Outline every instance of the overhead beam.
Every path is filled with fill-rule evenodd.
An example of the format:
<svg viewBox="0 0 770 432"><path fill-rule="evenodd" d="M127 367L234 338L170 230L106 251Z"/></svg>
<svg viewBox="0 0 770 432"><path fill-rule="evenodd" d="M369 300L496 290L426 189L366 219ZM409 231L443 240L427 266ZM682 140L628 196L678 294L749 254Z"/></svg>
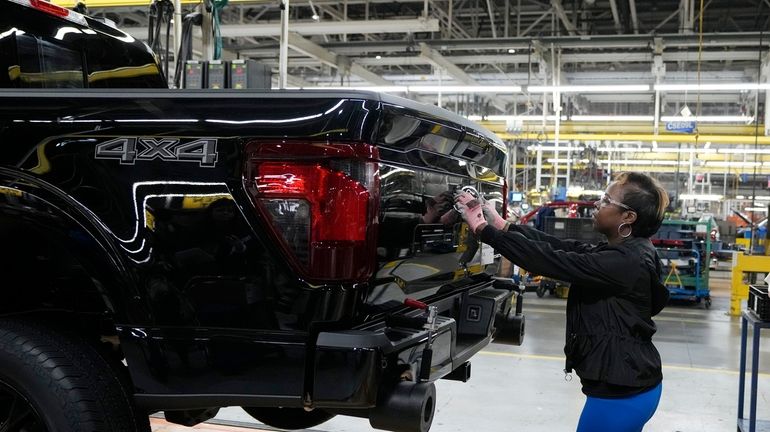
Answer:
<svg viewBox="0 0 770 432"><path fill-rule="evenodd" d="M629 4L630 13L632 26L634 33L635 34L639 34L639 28L638 21L636 4L635 0L628 0Z"/></svg>
<svg viewBox="0 0 770 432"><path fill-rule="evenodd" d="M554 10L567 31L572 36L576 35L577 31L573 23L572 23L567 15L561 2L561 0L551 0L551 5Z"/></svg>
<svg viewBox="0 0 770 432"><path fill-rule="evenodd" d="M486 0L490 22L490 24L492 35L493 38L497 38L497 34L496 27L494 19L494 12L492 2L492 0Z"/></svg>
<svg viewBox="0 0 770 432"><path fill-rule="evenodd" d="M317 59L327 65L338 69L345 74L350 73L374 85L392 85L393 83L357 64L344 56L336 54L305 38L295 32L289 32L288 43L290 48L301 53Z"/></svg>
<svg viewBox="0 0 770 432"><path fill-rule="evenodd" d="M433 32L439 31L439 21L434 18L419 18L417 19L378 20L361 20L340 22L336 21L314 22L293 22L289 23L290 30L301 35L363 34L368 33L400 33ZM280 23L274 24L228 24L220 26L220 33L223 38L248 37L267 37L280 35ZM127 27L122 30L135 38L143 40L147 38L148 32L147 27Z"/></svg>
<svg viewBox="0 0 770 432"><path fill-rule="evenodd" d="M623 33L623 27L621 23L617 5L616 0L610 0L610 6L613 19L616 31L619 35Z"/></svg>
<svg viewBox="0 0 770 432"><path fill-rule="evenodd" d="M464 71L446 58L436 50L424 43L420 43L420 56L426 59L436 66L446 71L449 75L467 85L479 85L479 83ZM504 112L506 111L506 106L505 102L495 97L490 97L489 99L493 106Z"/></svg>
<svg viewBox="0 0 770 432"><path fill-rule="evenodd" d="M670 134L636 134L630 133L626 134L622 133L612 134L590 133L583 134L579 133L560 133L560 140L589 141L635 141L650 142L655 141L659 143L703 143L709 141L713 143L736 144L744 144L748 142L755 142L755 138L753 135L708 135L704 134L698 135ZM543 140L543 133L539 132L526 132L519 134L515 134L507 132L498 132L497 135L504 140L530 140L534 141ZM770 145L770 137L760 136L756 138L758 145ZM546 135L545 140L552 139L552 136Z"/></svg>
<svg viewBox="0 0 770 432"><path fill-rule="evenodd" d="M524 37L544 19L549 16L550 13L552 9L549 9L548 11L544 13L529 26L522 32L517 36L520 37Z"/></svg>
<svg viewBox="0 0 770 432"><path fill-rule="evenodd" d="M553 43L556 48L571 49L590 49L617 50L630 49L649 50L651 40L649 35L592 35L585 36L537 37L538 42L547 45ZM438 39L421 41L432 47L439 47L443 51L464 50L529 50L533 37L516 37L512 38L446 39ZM734 48L739 47L749 47L755 50L759 45L770 46L770 38L757 32L747 32L743 33L704 33L703 44L709 48L724 47ZM357 41L344 43L340 42L324 43L323 46L339 54L352 55L378 52L382 53L407 51L408 45L402 41ZM659 36L666 49L683 48L698 48L700 38L695 34L664 34ZM261 49L266 52L278 46L265 44ZM139 36L146 37L146 27L145 32Z"/></svg>

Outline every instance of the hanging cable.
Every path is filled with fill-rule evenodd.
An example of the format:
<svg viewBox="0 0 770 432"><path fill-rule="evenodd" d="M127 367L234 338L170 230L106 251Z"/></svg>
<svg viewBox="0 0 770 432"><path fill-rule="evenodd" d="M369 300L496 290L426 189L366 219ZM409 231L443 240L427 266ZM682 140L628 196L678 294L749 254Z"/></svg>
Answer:
<svg viewBox="0 0 770 432"><path fill-rule="evenodd" d="M758 110L759 104L759 90L758 90L755 98L754 121L755 125L754 160L754 167L752 181L752 194L751 209L756 208L756 189L758 165L759 153L758 148L759 126L759 114ZM760 33L758 53L758 81L761 81L762 71L762 63L763 31L762 29ZM751 227L751 234L749 246L749 254L753 253L755 243L755 239L757 234L754 230L754 213L752 210ZM765 106L765 110L769 109Z"/></svg>
<svg viewBox="0 0 770 432"><path fill-rule="evenodd" d="M699 20L698 41L698 51L696 75L696 81L698 85L698 92L696 102L696 120L701 114L701 93L700 89L701 81L701 68L703 45L703 36L704 0L700 0ZM697 133L696 132L696 144L697 142Z"/></svg>
<svg viewBox="0 0 770 432"><path fill-rule="evenodd" d="M181 79L186 61L192 59L192 35L194 26L201 26L202 22L202 15L199 11L186 15L183 19L182 36L179 51L176 55L176 67L173 81L176 88L181 88L182 86Z"/></svg>
<svg viewBox="0 0 770 432"><path fill-rule="evenodd" d="M148 44L153 51L160 56L164 71L165 76L168 77L168 70L170 58L170 42L171 20L173 19L174 9L173 3L169 0L155 0L150 4L148 34ZM166 26L165 48L161 42L161 34L164 22Z"/></svg>
<svg viewBox="0 0 770 432"><path fill-rule="evenodd" d="M213 60L217 60L221 59L223 46L220 27L220 20L221 12L228 3L228 0L206 0L206 8L211 11L212 17L212 30L214 42Z"/></svg>

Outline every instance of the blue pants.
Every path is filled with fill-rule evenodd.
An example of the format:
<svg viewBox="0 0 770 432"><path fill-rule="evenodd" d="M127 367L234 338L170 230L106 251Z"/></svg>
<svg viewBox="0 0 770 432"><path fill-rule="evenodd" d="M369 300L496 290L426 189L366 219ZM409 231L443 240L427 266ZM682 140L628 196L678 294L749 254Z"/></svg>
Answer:
<svg viewBox="0 0 770 432"><path fill-rule="evenodd" d="M661 397L662 383L652 389L640 394L624 398L606 398L588 397L578 423L577 432L641 432L644 426L651 418L657 409Z"/></svg>

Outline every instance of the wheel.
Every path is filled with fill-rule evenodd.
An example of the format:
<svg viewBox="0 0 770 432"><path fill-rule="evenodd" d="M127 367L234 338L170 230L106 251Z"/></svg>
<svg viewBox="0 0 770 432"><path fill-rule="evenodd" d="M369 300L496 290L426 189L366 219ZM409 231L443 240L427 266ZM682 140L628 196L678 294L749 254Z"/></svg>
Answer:
<svg viewBox="0 0 770 432"><path fill-rule="evenodd" d="M306 429L323 423L335 416L325 411L317 409L310 411L306 411L301 408L276 408L254 407L242 407L247 413L257 420L265 424L276 428L293 430L296 429Z"/></svg>
<svg viewBox="0 0 770 432"><path fill-rule="evenodd" d="M544 297L546 292L546 288L542 283L537 287L536 292L537 296L540 298Z"/></svg>
<svg viewBox="0 0 770 432"><path fill-rule="evenodd" d="M706 309L710 309L712 305L712 299L709 297L708 296L705 300L705 305Z"/></svg>
<svg viewBox="0 0 770 432"><path fill-rule="evenodd" d="M115 372L94 347L76 336L54 331L38 324L13 320L0 320L0 430L27 431L103 432L149 430L149 417L137 416L132 401Z"/></svg>

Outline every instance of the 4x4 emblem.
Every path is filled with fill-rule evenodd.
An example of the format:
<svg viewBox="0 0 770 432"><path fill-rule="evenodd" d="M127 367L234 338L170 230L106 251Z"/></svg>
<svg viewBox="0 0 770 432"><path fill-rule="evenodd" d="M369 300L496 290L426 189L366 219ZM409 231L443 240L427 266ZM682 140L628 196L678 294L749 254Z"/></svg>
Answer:
<svg viewBox="0 0 770 432"><path fill-rule="evenodd" d="M138 160L147 161L157 159L165 161L184 162L198 162L201 167L215 167L217 160L217 139L209 138L196 139L183 143L180 138L158 137L132 137L130 138L117 138L97 145L95 151L95 159L118 159L122 165L133 165Z"/></svg>

